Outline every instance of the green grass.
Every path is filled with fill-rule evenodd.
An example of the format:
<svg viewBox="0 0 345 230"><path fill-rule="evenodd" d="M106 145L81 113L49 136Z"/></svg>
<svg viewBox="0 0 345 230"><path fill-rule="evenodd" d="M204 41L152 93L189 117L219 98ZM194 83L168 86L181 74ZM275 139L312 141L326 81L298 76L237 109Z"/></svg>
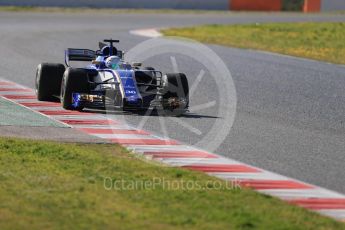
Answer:
<svg viewBox="0 0 345 230"><path fill-rule="evenodd" d="M320 23L304 22L302 23L275 23L259 24L237 25L209 25L185 28L175 28L163 30L163 34L169 36L177 36L190 38L202 42L242 48L247 48L274 52L301 57L341 64L345 64L345 23Z"/></svg>
<svg viewBox="0 0 345 230"><path fill-rule="evenodd" d="M154 164L150 164L138 158L116 145L96 144L62 144L50 142L2 138L0 144L0 229L160 229L313 229L345 229L344 224L297 207L289 205L276 199L262 195L247 189L225 189L225 182L209 177L201 173ZM164 178L165 182L185 183L190 181L205 189L168 189L156 184L154 189L145 189L141 188L124 190L116 189L107 190L104 186L104 178L111 178L118 181L122 179L129 185L131 180L137 183L157 181L157 178ZM216 182L223 184L223 189L217 189L211 186L211 182Z"/></svg>

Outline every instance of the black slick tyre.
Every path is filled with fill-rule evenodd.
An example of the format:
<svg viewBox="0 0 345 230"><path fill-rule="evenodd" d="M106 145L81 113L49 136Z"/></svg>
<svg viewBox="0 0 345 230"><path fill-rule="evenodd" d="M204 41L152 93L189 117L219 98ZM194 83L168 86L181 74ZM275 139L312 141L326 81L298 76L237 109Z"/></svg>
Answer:
<svg viewBox="0 0 345 230"><path fill-rule="evenodd" d="M84 107L81 105L77 106L77 107L73 105L73 98L72 94L75 93L81 93L88 94L90 90L89 89L88 78L87 71L83 69L72 68L68 68L65 72L62 79L61 86L60 97L61 103L63 108L69 110L82 110Z"/></svg>
<svg viewBox="0 0 345 230"><path fill-rule="evenodd" d="M171 73L163 76L162 80L163 98L163 109L165 114L178 116L185 112L189 105L189 87L187 78L185 74L181 73Z"/></svg>
<svg viewBox="0 0 345 230"><path fill-rule="evenodd" d="M58 96L60 93L60 87L63 75L65 70L65 66L63 64L47 63L42 63L38 65L36 73L35 86L35 90L37 97L38 101L54 101L54 96Z"/></svg>

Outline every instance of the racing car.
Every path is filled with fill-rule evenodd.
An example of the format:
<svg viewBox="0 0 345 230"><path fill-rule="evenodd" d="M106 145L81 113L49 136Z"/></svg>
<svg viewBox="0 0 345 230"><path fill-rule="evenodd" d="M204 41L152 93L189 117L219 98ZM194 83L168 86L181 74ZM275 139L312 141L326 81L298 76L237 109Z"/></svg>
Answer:
<svg viewBox="0 0 345 230"><path fill-rule="evenodd" d="M116 48L114 44L119 42L119 40L107 39L99 43L99 50L68 48L65 52L65 64L47 63L42 63L38 65L36 73L35 90L38 100L43 101L53 101L59 99L64 109L71 110L82 110L85 108L113 108L125 111L137 111L150 109L154 109L162 111L166 114L174 114L180 115L188 111L189 101L189 90L188 81L186 75L182 73L168 73L164 74L160 71L155 70L153 67L142 67L142 63L129 63L125 61L124 52ZM90 62L83 68L75 68L70 65L70 61L77 61Z"/></svg>

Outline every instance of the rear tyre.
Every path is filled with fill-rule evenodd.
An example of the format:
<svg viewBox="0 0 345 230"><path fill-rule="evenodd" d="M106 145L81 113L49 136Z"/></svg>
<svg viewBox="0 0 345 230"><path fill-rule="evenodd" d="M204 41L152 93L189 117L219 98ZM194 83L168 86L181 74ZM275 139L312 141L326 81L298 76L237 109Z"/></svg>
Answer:
<svg viewBox="0 0 345 230"><path fill-rule="evenodd" d="M62 64L46 63L42 63L38 65L36 73L35 86L35 90L37 97L38 101L54 101L54 96L58 96L60 92L60 87L63 75L65 70L65 66Z"/></svg>
<svg viewBox="0 0 345 230"><path fill-rule="evenodd" d="M72 94L75 93L82 93L89 94L89 88L87 71L83 69L80 69L68 68L65 72L62 79L61 86L60 97L61 103L63 108L69 110L81 110L85 107L83 105L75 106L74 104L74 100Z"/></svg>
<svg viewBox="0 0 345 230"><path fill-rule="evenodd" d="M167 74L163 76L162 81L163 106L164 113L168 115L173 115L178 116L186 112L189 105L189 87L187 78L185 74L181 73L170 73L172 74Z"/></svg>

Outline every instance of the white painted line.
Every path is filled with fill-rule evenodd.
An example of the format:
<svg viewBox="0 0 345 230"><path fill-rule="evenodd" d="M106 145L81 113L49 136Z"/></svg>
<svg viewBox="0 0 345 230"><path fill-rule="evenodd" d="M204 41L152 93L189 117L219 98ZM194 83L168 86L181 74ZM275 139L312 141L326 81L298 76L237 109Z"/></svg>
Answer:
<svg viewBox="0 0 345 230"><path fill-rule="evenodd" d="M85 128L96 129L106 129L123 130L136 130L129 126L118 124L120 125L74 125L75 128L81 129Z"/></svg>
<svg viewBox="0 0 345 230"><path fill-rule="evenodd" d="M322 188L315 187L317 188L309 189L273 189L257 190L259 191L268 195L269 195L283 199L287 199L306 198L345 198L345 196L342 194Z"/></svg>
<svg viewBox="0 0 345 230"><path fill-rule="evenodd" d="M35 92L16 91L17 92L13 91L0 91L0 95L30 95L37 96L33 93Z"/></svg>
<svg viewBox="0 0 345 230"><path fill-rule="evenodd" d="M329 210L325 209L323 210L315 210L319 213L323 215L324 215L334 218L341 220L345 220L345 209L331 209Z"/></svg>
<svg viewBox="0 0 345 230"><path fill-rule="evenodd" d="M0 90L3 89L13 89L24 88L22 86L15 84L14 85L12 84L10 85L0 85Z"/></svg>
<svg viewBox="0 0 345 230"><path fill-rule="evenodd" d="M163 36L158 30L154 28L150 28L150 29L131 30L130 33L134 35L142 36L151 38L155 38Z"/></svg>
<svg viewBox="0 0 345 230"><path fill-rule="evenodd" d="M61 110L61 107L56 107L52 106L48 107L49 106L45 107L37 106L38 107L34 106L25 106L31 108L33 110L40 111L38 110L49 111L57 111Z"/></svg>
<svg viewBox="0 0 345 230"><path fill-rule="evenodd" d="M40 102L35 99L7 99L14 102L15 103L37 103Z"/></svg>
<svg viewBox="0 0 345 230"><path fill-rule="evenodd" d="M221 158L163 158L165 159L160 159L160 161L170 165L178 166L195 165L211 165L228 164L230 165L235 164L239 164L243 165L239 162L234 160Z"/></svg>
<svg viewBox="0 0 345 230"><path fill-rule="evenodd" d="M83 120L87 119L98 120L104 120L108 118L106 118L101 116L85 115L48 115L51 117L57 120ZM88 126L87 126L88 128L90 127ZM54 111L53 109L52 111ZM61 108L60 109L61 111Z"/></svg>
<svg viewBox="0 0 345 230"><path fill-rule="evenodd" d="M106 139L156 139L149 135L145 135L129 134L91 134L91 135Z"/></svg>
<svg viewBox="0 0 345 230"><path fill-rule="evenodd" d="M153 146L141 145L130 145L126 147L128 148L127 149L137 152L149 152L158 151L156 152L163 151L187 151L196 150L198 149L189 146L183 145L177 145L179 146L173 145L157 145Z"/></svg>
<svg viewBox="0 0 345 230"><path fill-rule="evenodd" d="M256 180L289 180L290 178L275 174L275 173L268 172L264 171L265 172L251 173L208 173L209 175L214 176L221 179L228 180L240 179L245 180L255 179Z"/></svg>

